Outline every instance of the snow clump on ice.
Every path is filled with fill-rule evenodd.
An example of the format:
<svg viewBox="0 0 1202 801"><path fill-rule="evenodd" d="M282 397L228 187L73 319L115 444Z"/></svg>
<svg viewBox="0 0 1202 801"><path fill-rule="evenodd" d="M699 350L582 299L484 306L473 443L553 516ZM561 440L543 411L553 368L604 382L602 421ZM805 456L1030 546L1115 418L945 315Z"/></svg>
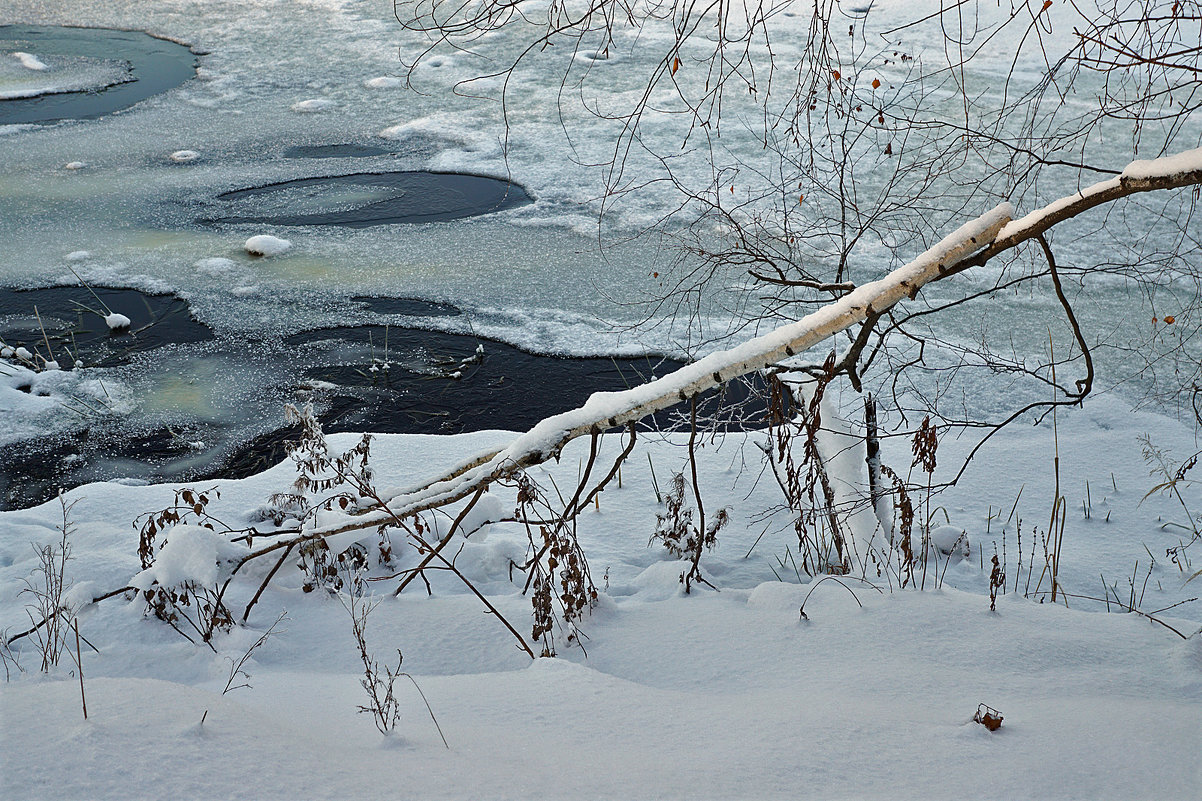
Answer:
<svg viewBox="0 0 1202 801"><path fill-rule="evenodd" d="M369 88L395 88L403 85L403 80L399 78L391 76L379 76L365 81L365 86Z"/></svg>
<svg viewBox="0 0 1202 801"><path fill-rule="evenodd" d="M199 158L199 152L192 150L179 150L170 154L169 159L174 162L179 163L186 163L194 161Z"/></svg>
<svg viewBox="0 0 1202 801"><path fill-rule="evenodd" d="M27 69L38 71L44 71L49 69L48 65L43 62L36 56L29 53L17 51L12 53L12 56L18 60Z"/></svg>
<svg viewBox="0 0 1202 801"><path fill-rule="evenodd" d="M291 106L291 111L302 113L312 113L324 111L334 105L330 99L319 98L297 102Z"/></svg>
<svg viewBox="0 0 1202 801"><path fill-rule="evenodd" d="M244 248L251 256L268 257L282 254L291 248L291 241L264 234L250 237L245 243Z"/></svg>
<svg viewBox="0 0 1202 801"><path fill-rule="evenodd" d="M115 331L126 329L130 327L131 323L131 319L120 313L111 312L103 318L106 324L110 330Z"/></svg>
<svg viewBox="0 0 1202 801"><path fill-rule="evenodd" d="M65 259L70 262L78 262L90 259L92 255L88 250L77 250L66 254Z"/></svg>
<svg viewBox="0 0 1202 801"><path fill-rule="evenodd" d="M71 170L79 170L84 168L87 166L85 162L79 161L71 161L64 165L64 169Z"/></svg>

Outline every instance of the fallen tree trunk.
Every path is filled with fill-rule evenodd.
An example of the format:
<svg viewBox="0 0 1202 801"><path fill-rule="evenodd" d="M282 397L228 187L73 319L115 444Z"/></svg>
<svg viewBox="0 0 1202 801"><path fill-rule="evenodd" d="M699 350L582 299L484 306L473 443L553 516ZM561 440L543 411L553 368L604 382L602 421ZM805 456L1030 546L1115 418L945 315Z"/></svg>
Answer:
<svg viewBox="0 0 1202 801"><path fill-rule="evenodd" d="M389 524L459 500L491 484L557 456L568 442L581 436L629 424L745 374L765 368L803 352L827 338L883 312L906 298L913 299L923 285L980 264L1042 234L1054 225L1094 207L1132 194L1202 184L1202 153L1201 149L1155 160L1133 162L1121 176L1097 184L1056 201L1014 222L1010 204L1004 203L955 231L911 262L792 323L725 351L713 353L668 375L622 392L597 392L581 407L545 419L504 448L480 454L430 481L409 488L380 493L377 507L273 542L247 553L238 565L296 543Z"/></svg>

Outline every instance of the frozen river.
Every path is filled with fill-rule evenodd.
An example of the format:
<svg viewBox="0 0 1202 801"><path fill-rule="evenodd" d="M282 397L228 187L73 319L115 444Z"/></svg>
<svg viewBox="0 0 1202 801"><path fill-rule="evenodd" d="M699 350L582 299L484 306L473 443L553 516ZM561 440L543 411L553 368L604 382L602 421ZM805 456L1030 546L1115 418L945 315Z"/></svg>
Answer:
<svg viewBox="0 0 1202 801"><path fill-rule="evenodd" d="M141 31L190 47L196 76L128 106L83 120L0 125L0 286L11 289L81 284L179 297L213 338L168 344L87 372L104 386L67 386L76 399L105 413L51 414L22 405L0 443L108 425L122 431L173 432L196 450L162 475L227 456L231 447L280 426L282 403L311 398L315 386L288 340L307 331L369 325L425 328L498 340L537 353L571 355L686 354L680 325L640 326L672 248L642 234L680 203L671 185L654 184L609 208L603 234L598 229L603 174L585 165L605 161L614 128L561 99L557 73L570 54L547 55L545 68L520 72L508 88L508 125L496 100L499 81L476 82L467 92L457 83L515 56L517 43L501 34L481 41L476 52L438 55L417 68L412 92L404 86L404 60L420 50L425 40L400 28L388 3L315 0L300 3L92 2L9 0L0 11L0 24L85 26ZM95 89L124 92L139 84L136 59L99 47L56 48L14 35L0 41L0 98ZM356 179L330 183L309 179L367 173L458 173L488 177L499 193L477 217L461 213L368 226L312 225L317 216L383 205L427 204L441 188ZM1024 350L1037 350L1048 337L1040 316L1055 308L1050 298L1026 291L966 322L949 321L941 333L968 342L992 319ZM593 66L608 92L599 102L625 103L659 52L651 33L620 41ZM1131 303L1120 278L1112 290L1082 301L1082 313L1112 328L1125 319ZM1105 260L1113 251L1096 220L1072 234L1072 259ZM87 456L71 480L146 471L136 464ZM288 252L262 260L246 254L242 243L260 233L289 239ZM736 106L726 148L750 163L759 149L754 137L739 137ZM974 68L985 93L1008 62L983 58ZM983 212L996 198L950 201L945 217ZM895 267L893 254L865 249L867 275ZM720 330L729 312L715 286L717 300L701 307ZM654 175L655 160L630 156L636 178ZM365 369L381 354L379 342L353 353ZM414 348L405 358L433 364L451 357ZM647 135L674 136L676 124L648 122ZM1118 168L1132 157L1129 142L1111 146ZM703 175L705 166L684 161L679 175ZM372 305L370 298L404 299L416 305ZM962 285L984 287L996 276L988 272ZM8 322L31 330L28 315L13 313ZM781 17L784 32L807 23ZM1155 225L1136 213L1124 225ZM962 291L938 287L933 298ZM454 314L427 313L446 305Z"/></svg>

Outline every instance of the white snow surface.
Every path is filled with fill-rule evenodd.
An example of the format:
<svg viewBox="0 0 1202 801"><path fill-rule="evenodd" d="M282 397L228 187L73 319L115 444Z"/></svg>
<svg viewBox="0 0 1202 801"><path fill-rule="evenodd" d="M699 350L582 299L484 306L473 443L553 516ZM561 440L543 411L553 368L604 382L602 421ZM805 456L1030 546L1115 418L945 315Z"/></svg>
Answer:
<svg viewBox="0 0 1202 801"><path fill-rule="evenodd" d="M13 644L27 671L0 686L0 745L6 757L0 792L10 798L249 797L257 798L409 796L452 799L558 797L565 793L604 798L976 798L988 786L1007 798L1137 798L1196 799L1201 778L1196 758L1202 723L1202 612L1190 603L1156 615L1189 640L1143 618L1074 599L1069 608L1022 597L1027 572L1014 574L1016 526L1005 518L1014 504L1029 549L1030 521L1047 517L1054 444L1047 426L1013 428L999 435L1012 463L1004 474L982 464L937 503L971 542L967 559L935 558L926 591L900 590L869 574L881 593L854 577L817 584L794 574L785 550L797 544L787 519L761 516L780 496L759 468L758 434L732 436L701 448L699 479L709 508L730 507L732 520L701 564L713 586L684 595L678 576L688 566L647 543L657 511L651 468L661 484L687 465L683 437L643 437L622 474L577 521L600 596L580 625L587 653L558 639L558 658L531 660L455 576L440 570L393 598L395 580L368 583L381 602L369 620L369 644L381 660L400 648L451 746L445 750L412 684L397 685L404 713L396 734L383 738L356 708L366 700L345 610L324 591L304 593L294 559L287 559L244 626L217 636L214 653L145 614L139 598L113 597L80 610L80 632L100 650L82 653L89 720L81 719L78 681L68 667L40 677L29 639ZM1103 397L1058 421L1063 489L1070 503L1060 581L1071 593L1100 594L1099 572L1125 592L1136 559L1138 593L1148 557L1179 539L1157 521L1176 518L1168 499L1139 500L1150 486L1132 431L1143 430L1166 444L1181 443L1181 425ZM66 494L75 526L67 578L96 594L131 582L223 581L229 572L217 564L245 547L203 528L176 526L153 569L140 574L131 517L172 503L172 487L93 484ZM530 608L518 570L529 549L524 527L499 520L451 545L457 567L520 631L529 632ZM33 545L56 542L62 509L55 501L36 509L0 513L0 624L12 631L27 627L20 590L34 563ZM377 436L371 451L380 482L412 482L513 437L508 431L457 436ZM295 476L287 463L250 479L219 482L211 513L234 527ZM1143 594L1143 609L1159 609L1194 595L1176 565L1158 558ZM231 666L285 608L289 618L246 665L250 687L221 694ZM571 488L589 449L579 441L534 476ZM840 493L855 492L864 451L831 441ZM986 591L989 558L1008 536L1007 590L992 613ZM271 567L263 563L234 578L227 597L238 615ZM415 565L420 554L393 531L396 566L371 568L378 577ZM512 489L494 488L474 525L513 505ZM979 702L1000 710L1005 722L995 734L970 721ZM909 443L885 441L883 460L905 471ZM952 464L971 443L941 442L940 464ZM622 443L607 436L600 459L612 459ZM1090 484L1090 518L1070 509L1085 498ZM334 449L350 447L357 436L331 436Z"/></svg>

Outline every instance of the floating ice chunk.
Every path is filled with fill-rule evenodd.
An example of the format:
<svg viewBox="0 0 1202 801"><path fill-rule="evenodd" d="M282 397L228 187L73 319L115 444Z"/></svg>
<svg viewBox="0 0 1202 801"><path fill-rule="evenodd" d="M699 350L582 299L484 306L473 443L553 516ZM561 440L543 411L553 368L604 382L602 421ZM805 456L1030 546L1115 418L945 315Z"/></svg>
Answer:
<svg viewBox="0 0 1202 801"><path fill-rule="evenodd" d="M169 159L174 162L179 163L185 163L194 161L199 158L199 154L197 151L189 150L179 150L170 154Z"/></svg>
<svg viewBox="0 0 1202 801"><path fill-rule="evenodd" d="M12 53L13 57L17 59L27 69L39 71L44 71L50 68L35 55L29 53L17 51Z"/></svg>
<svg viewBox="0 0 1202 801"><path fill-rule="evenodd" d="M237 264L230 259L222 257L211 257L202 259L194 263L194 267L200 272L212 275L219 275L229 273L237 270Z"/></svg>
<svg viewBox="0 0 1202 801"><path fill-rule="evenodd" d="M87 166L85 162L79 161L73 161L64 165L64 169L71 170L79 170L84 168Z"/></svg>
<svg viewBox="0 0 1202 801"><path fill-rule="evenodd" d="M122 330L130 327L132 321L128 317L119 313L111 312L103 318L106 324L110 330L115 331Z"/></svg>
<svg viewBox="0 0 1202 801"><path fill-rule="evenodd" d="M404 82L402 79L391 76L379 76L365 81L365 86L372 88L394 88L402 86Z"/></svg>
<svg viewBox="0 0 1202 801"><path fill-rule="evenodd" d="M291 242L271 235L257 235L249 238L245 243L244 248L252 256L268 257L282 254L291 248Z"/></svg>
<svg viewBox="0 0 1202 801"><path fill-rule="evenodd" d="M297 102L291 106L291 111L302 113L314 113L323 111L334 105L332 100L322 98L318 98Z"/></svg>
<svg viewBox="0 0 1202 801"><path fill-rule="evenodd" d="M67 261L74 262L84 261L90 259L92 255L88 250L78 250L66 254L65 258Z"/></svg>

